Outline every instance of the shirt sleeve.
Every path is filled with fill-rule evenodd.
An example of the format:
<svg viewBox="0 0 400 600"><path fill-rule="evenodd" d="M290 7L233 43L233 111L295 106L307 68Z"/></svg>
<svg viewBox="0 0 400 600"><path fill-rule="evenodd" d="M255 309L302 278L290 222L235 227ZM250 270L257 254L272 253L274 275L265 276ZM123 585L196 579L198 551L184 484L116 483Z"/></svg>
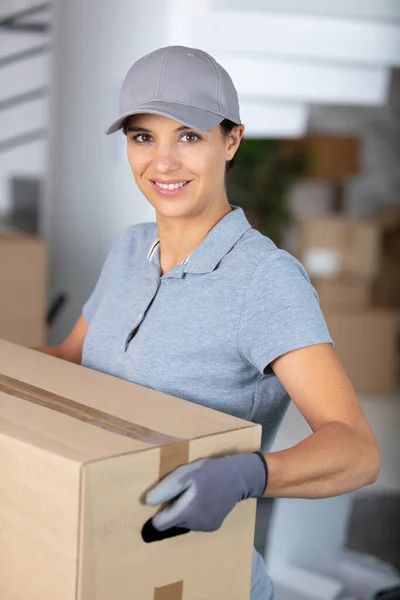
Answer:
<svg viewBox="0 0 400 600"><path fill-rule="evenodd" d="M276 250L259 264L254 273L248 288L241 314L238 333L239 350L243 358L261 373L265 373L265 370L273 360L286 353L304 347L322 343L333 343L320 307L317 293L313 287L304 268L298 260L284 250Z"/></svg>
<svg viewBox="0 0 400 600"><path fill-rule="evenodd" d="M90 296L83 306L82 310L82 314L87 323L90 323L95 314L100 303L105 294L112 284L112 281L118 269L118 264L120 263L122 255L127 232L125 231L117 237L112 245L110 250L106 258L95 286Z"/></svg>

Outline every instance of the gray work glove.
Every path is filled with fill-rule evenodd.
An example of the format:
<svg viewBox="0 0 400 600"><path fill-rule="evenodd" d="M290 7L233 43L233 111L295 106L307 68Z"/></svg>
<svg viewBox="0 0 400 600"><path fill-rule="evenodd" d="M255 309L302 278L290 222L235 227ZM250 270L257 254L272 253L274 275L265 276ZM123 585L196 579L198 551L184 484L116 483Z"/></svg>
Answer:
<svg viewBox="0 0 400 600"><path fill-rule="evenodd" d="M166 477L150 491L146 494L146 503L153 506L173 501L160 511L152 520L153 526L161 532L174 527L186 528L195 531L211 532L219 529L226 517L238 502L251 497L257 498L262 496L266 488L268 477L268 471L264 456L259 452L248 454L239 454L213 459L203 459L184 466L180 467Z"/></svg>

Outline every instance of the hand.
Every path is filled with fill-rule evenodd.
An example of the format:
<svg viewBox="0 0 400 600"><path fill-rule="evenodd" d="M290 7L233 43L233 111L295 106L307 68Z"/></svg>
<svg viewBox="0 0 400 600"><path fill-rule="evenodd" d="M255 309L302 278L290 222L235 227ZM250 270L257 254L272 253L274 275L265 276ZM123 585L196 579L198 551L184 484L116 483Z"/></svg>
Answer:
<svg viewBox="0 0 400 600"><path fill-rule="evenodd" d="M174 527L181 527L196 531L210 532L219 529L226 517L238 502L250 497L257 498L262 496L267 484L268 475L267 466L263 455L259 453L238 454L221 458L200 460L178 468L166 477L150 491L146 494L146 503L152 506L157 506L166 502L173 501L153 518L152 522L155 528L161 531Z"/></svg>

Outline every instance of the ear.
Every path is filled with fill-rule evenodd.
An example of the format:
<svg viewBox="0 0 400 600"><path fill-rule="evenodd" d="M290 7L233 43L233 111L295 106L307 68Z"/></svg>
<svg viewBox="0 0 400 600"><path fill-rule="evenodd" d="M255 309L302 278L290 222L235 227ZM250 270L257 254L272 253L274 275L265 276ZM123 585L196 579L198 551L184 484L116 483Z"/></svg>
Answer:
<svg viewBox="0 0 400 600"><path fill-rule="evenodd" d="M227 143L226 148L227 154L226 161L232 160L239 146L244 134L245 129L244 125L236 125L227 136Z"/></svg>

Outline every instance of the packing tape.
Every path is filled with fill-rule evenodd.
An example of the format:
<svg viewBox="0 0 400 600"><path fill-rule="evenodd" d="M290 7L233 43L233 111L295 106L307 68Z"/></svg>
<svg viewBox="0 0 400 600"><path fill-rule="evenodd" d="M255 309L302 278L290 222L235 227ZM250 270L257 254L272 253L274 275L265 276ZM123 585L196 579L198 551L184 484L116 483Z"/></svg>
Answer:
<svg viewBox="0 0 400 600"><path fill-rule="evenodd" d="M159 478L161 479L177 468L188 463L189 461L189 445L188 441L184 440L171 444L162 446L160 449L160 463Z"/></svg>
<svg viewBox="0 0 400 600"><path fill-rule="evenodd" d="M183 596L183 581L179 581L172 584L166 586L155 588L154 593L154 600L182 600Z"/></svg>
<svg viewBox="0 0 400 600"><path fill-rule="evenodd" d="M150 429L72 400L5 375L0 373L0 391L18 398L69 416L116 434L125 436L145 442L160 447L160 456L159 479L163 478L178 467L189 463L189 441Z"/></svg>
<svg viewBox="0 0 400 600"><path fill-rule="evenodd" d="M174 437L142 426L80 403L65 397L61 396L7 376L0 373L0 391L13 396L32 403L55 411L77 419L116 434L122 435L154 445L161 446L178 442L183 442L182 438Z"/></svg>

